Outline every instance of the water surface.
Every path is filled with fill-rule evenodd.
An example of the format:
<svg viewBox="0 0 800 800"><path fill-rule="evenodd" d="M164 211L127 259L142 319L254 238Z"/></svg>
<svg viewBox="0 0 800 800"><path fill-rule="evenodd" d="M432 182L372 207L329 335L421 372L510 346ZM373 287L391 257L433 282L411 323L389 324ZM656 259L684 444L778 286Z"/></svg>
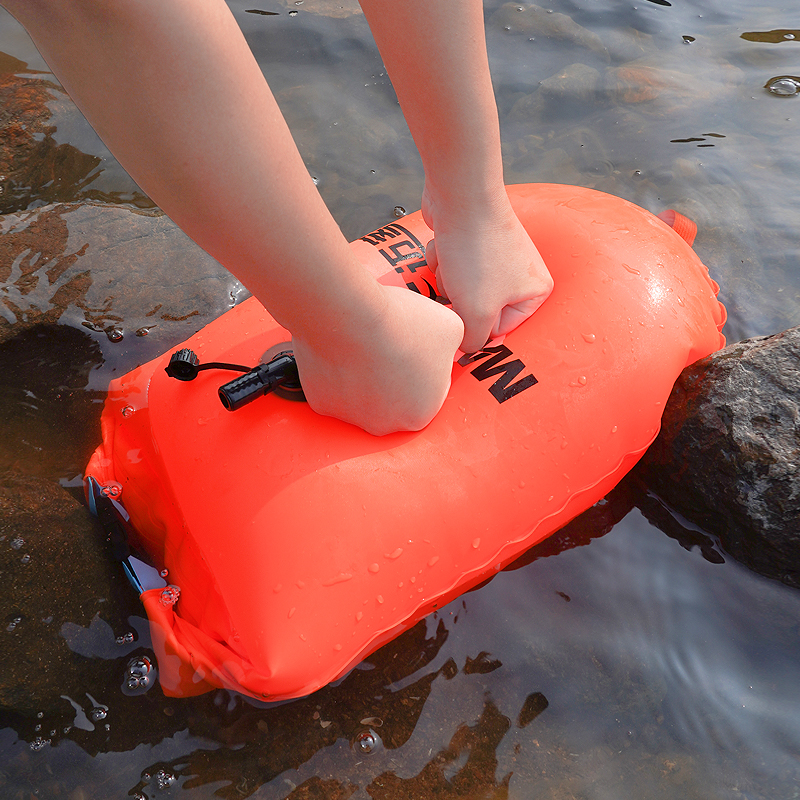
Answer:
<svg viewBox="0 0 800 800"><path fill-rule="evenodd" d="M10 798L358 798L673 798L789 800L800 796L800 594L754 574L729 558L714 541L674 516L666 534L650 521L670 516L643 488L629 484L551 543L420 624L341 681L304 700L261 709L223 691L192 700L165 699L157 688L140 697L124 697L119 686L130 654L147 652L147 631L133 598L123 627L74 625L64 633L86 670L86 683L41 717L6 715L0 726L0 794ZM698 221L696 248L718 282L730 314L728 340L776 332L799 323L800 96L779 97L764 88L775 77L800 74L800 32L793 1L757 6L745 0L582 0L556 0L544 7L486 2L488 38L503 129L508 181L582 184L625 197L655 212L672 206ZM230 3L279 99L313 177L348 238L356 237L391 219L394 206L417 209L423 180L421 166L363 19L347 0L262 3L276 15L251 14L252 2ZM59 199L111 199L143 208L148 203L58 91L52 90L53 141L94 158ZM51 425L55 404L41 403L16 419L19 462L27 472L74 485L79 469L64 439L36 431ZM96 346L87 347L82 385L96 392L112 374L152 355L153 339L130 337L115 351L103 330L83 329ZM26 64L17 73L46 81L46 67L13 19L0 16L0 49ZM94 394L57 425L85 441ZM20 366L14 391L44 392ZM35 207L60 197L49 190L24 196L24 207ZM14 659L14 630L1 629L4 658ZM52 358L80 352L55 336Z"/></svg>

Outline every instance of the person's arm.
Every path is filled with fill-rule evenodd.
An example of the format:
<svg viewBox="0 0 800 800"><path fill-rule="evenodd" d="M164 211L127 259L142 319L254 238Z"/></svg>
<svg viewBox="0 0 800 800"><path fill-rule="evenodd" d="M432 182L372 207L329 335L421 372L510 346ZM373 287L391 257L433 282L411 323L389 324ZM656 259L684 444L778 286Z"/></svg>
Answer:
<svg viewBox="0 0 800 800"><path fill-rule="evenodd" d="M111 150L139 185L188 235L238 277L292 335L301 378L309 403L319 412L344 419L377 434L423 427L440 408L449 386L453 355L463 335L463 325L453 312L403 289L381 286L359 265L313 184L272 95L239 28L223 0L1 0L26 28L60 81Z"/></svg>
<svg viewBox="0 0 800 800"><path fill-rule="evenodd" d="M428 260L436 272L440 288L464 321L466 330L462 349L469 352L479 349L489 337L508 332L533 313L549 295L554 284L539 254L512 211L504 186L498 116L489 70L481 0L360 0L424 164L426 179L422 211L435 236Z"/></svg>

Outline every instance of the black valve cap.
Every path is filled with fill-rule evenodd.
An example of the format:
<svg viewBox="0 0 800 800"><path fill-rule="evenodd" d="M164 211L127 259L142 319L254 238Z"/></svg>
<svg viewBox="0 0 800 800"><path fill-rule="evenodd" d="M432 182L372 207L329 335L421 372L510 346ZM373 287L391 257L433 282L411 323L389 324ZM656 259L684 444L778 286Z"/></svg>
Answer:
<svg viewBox="0 0 800 800"><path fill-rule="evenodd" d="M198 373L199 369L199 360L196 354L190 349L185 348L175 352L171 356L169 364L165 369L168 376L183 381L189 381L194 380Z"/></svg>

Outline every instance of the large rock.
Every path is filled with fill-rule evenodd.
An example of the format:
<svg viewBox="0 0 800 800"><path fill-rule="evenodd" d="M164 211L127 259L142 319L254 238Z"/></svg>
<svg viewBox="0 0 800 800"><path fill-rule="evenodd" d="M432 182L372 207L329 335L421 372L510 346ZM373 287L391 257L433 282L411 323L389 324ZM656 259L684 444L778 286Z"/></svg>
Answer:
<svg viewBox="0 0 800 800"><path fill-rule="evenodd" d="M198 247L159 211L144 211L127 207L88 203L52 205L0 217L0 342L36 325L62 323L93 332L104 357L115 369L125 371L178 343L233 306L242 293L242 287L227 271Z"/></svg>
<svg viewBox="0 0 800 800"><path fill-rule="evenodd" d="M240 284L212 258L197 247L163 213L97 204L58 204L0 217L0 413L5 435L0 442L0 469L59 480L80 474L92 449L99 443L100 402L109 380L171 348L229 309L244 292Z"/></svg>
<svg viewBox="0 0 800 800"><path fill-rule="evenodd" d="M793 585L800 585L800 326L770 337L759 337L735 344L686 368L677 382L665 410L661 433L640 464L640 476L678 512L720 538L723 545L734 557L760 573Z"/></svg>

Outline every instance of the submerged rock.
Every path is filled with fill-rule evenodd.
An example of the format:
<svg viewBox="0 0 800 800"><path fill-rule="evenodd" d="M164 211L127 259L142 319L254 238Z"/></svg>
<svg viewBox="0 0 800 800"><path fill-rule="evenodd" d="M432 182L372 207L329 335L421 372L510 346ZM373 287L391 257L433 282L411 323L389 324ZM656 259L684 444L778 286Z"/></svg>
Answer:
<svg viewBox="0 0 800 800"><path fill-rule="evenodd" d="M678 380L664 412L661 433L638 467L640 475L657 493L685 517L718 536L729 554L759 573L800 587L800 326L780 334L747 340L730 346L686 368Z"/></svg>
<svg viewBox="0 0 800 800"><path fill-rule="evenodd" d="M0 213L25 209L32 203L40 204L90 199L104 201L129 201L140 207L153 207L153 203L128 179L119 180L119 167L100 155L106 152L79 112L50 74L29 69L26 63L0 52ZM88 138L99 152L91 153L84 152L73 144L59 141L62 127L80 138ZM100 176L110 169L117 177L117 189L112 189ZM77 136L80 129L85 136Z"/></svg>
<svg viewBox="0 0 800 800"><path fill-rule="evenodd" d="M86 509L65 490L50 481L8 473L0 475L0 634L4 658L0 659L0 707L30 715L55 709L72 710L62 695L79 699L97 677L97 664L75 654L63 634L64 625L87 627L95 618L106 617L109 627L123 634L129 631L125 611L132 608L131 593L119 570L106 553L102 534L93 523Z"/></svg>
<svg viewBox="0 0 800 800"><path fill-rule="evenodd" d="M585 48L606 58L608 57L608 51L602 39L595 33L583 27L566 14L560 13L531 4L506 3L489 18L489 26L500 28L510 33L517 33L529 36L540 36L564 41L581 48Z"/></svg>
<svg viewBox="0 0 800 800"><path fill-rule="evenodd" d="M334 4L327 0L303 0L299 3L295 0L280 0L280 5L284 7L289 13L293 12L297 13L301 12L313 14L330 18L342 19L362 14L361 8L357 0L338 0Z"/></svg>
<svg viewBox="0 0 800 800"><path fill-rule="evenodd" d="M197 246L160 211L144 211L128 207L88 204L57 204L0 217L0 343L25 330L41 324L67 324L93 333L105 360L123 372L177 344L234 305L242 291L241 285L219 264Z"/></svg>
<svg viewBox="0 0 800 800"><path fill-rule="evenodd" d="M0 417L3 423L3 435L0 441L0 474L7 472L50 479L54 482L81 475L90 455L100 440L99 417L105 392L87 389L91 374L103 362L99 348L88 332L63 325L41 325L24 330L18 335L0 342ZM0 527L3 522L0 508Z"/></svg>

